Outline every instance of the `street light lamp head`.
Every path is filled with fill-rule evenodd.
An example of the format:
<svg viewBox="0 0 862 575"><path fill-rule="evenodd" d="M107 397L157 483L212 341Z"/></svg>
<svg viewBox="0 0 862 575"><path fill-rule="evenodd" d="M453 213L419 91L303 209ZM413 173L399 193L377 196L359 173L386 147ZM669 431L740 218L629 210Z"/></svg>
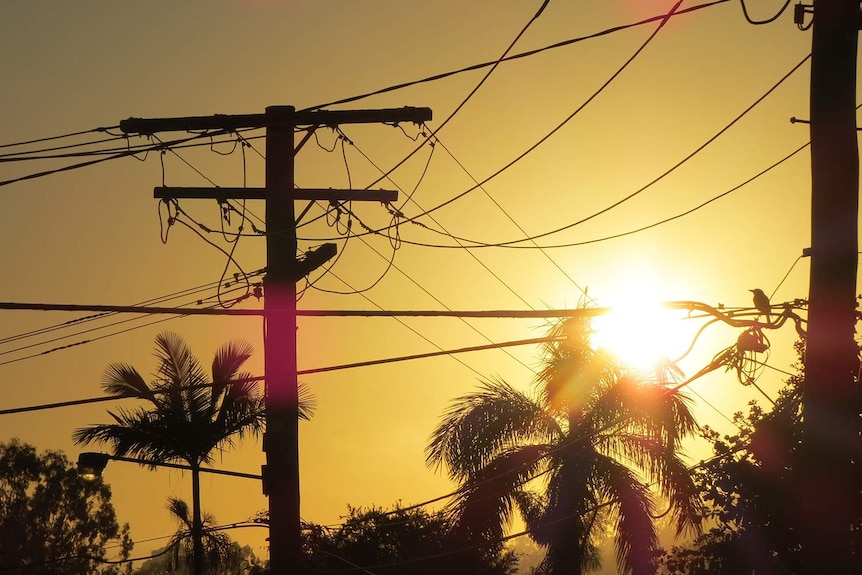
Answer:
<svg viewBox="0 0 862 575"><path fill-rule="evenodd" d="M78 455L77 468L80 475L86 480L93 481L100 477L109 459L109 454L93 452L85 452Z"/></svg>

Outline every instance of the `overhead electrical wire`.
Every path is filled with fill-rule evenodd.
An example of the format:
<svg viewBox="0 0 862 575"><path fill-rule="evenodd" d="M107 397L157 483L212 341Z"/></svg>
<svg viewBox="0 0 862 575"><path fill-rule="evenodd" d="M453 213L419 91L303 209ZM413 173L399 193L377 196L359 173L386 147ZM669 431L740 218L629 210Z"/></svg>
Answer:
<svg viewBox="0 0 862 575"><path fill-rule="evenodd" d="M0 163L6 163L35 160L50 160L105 156L122 152L128 152L133 156L158 151L165 149L159 145L149 143L132 145L127 142L126 146L107 148L85 151L34 156L12 157L4 159L0 154ZM196 136L208 137L211 141L173 144L166 144L175 149L185 149L201 147L210 147L212 151L220 155L229 155L230 153L219 152L213 147L222 144L235 143L237 136L246 132L259 130L262 128L249 128L233 131L223 131L209 134L197 132L190 132ZM50 149L41 149L27 152L21 152L20 155L42 153ZM246 141L261 139L265 138L264 134L245 138ZM115 138L128 141L132 137L144 137L142 136L128 136L122 135ZM213 140L213 136L223 136L230 135L229 139ZM82 143L74 146L82 146L88 145L92 143Z"/></svg>
<svg viewBox="0 0 862 575"><path fill-rule="evenodd" d="M541 138L521 153L478 183L464 191L436 206L419 214L405 219L402 223L412 222L432 213L464 197L497 177L519 162L542 145L572 120L609 86L642 52L652 41L679 7L683 0L678 0L670 10L661 20L658 26L622 65L581 104L572 112ZM387 226L367 233L379 234L393 226ZM330 238L318 238L318 241L325 241ZM527 239L509 243L516 243L527 241ZM375 183L380 181L386 176L381 176ZM386 175L392 172L393 168ZM398 164L402 164L404 160Z"/></svg>
<svg viewBox="0 0 862 575"><path fill-rule="evenodd" d="M786 0L778 12L773 16L763 20L754 20L750 15L747 9L745 0L739 0L744 17L749 24L756 25L763 25L771 23L778 19L786 10L792 0Z"/></svg>
<svg viewBox="0 0 862 575"><path fill-rule="evenodd" d="M363 94L349 97L305 108L301 111L311 111L338 105L350 103L378 95L403 89L425 83L433 82L460 74L477 70L495 65L498 61L496 60L473 65L453 71L438 74L421 79L394 85ZM574 38L559 42L540 48L504 57L499 62L507 62L532 56L551 50L571 45L617 32L658 21L667 17L664 13L632 23L613 27L585 36ZM674 11L673 17L678 16L729 2L731 0L717 0Z"/></svg>
<svg viewBox="0 0 862 575"><path fill-rule="evenodd" d="M63 157L73 157L65 154L57 156L33 156L33 154L83 147L120 140L126 140L129 138L124 135L117 135L109 138L104 138L59 146L54 146L33 151L10 152L0 154L0 163L5 163L21 161L52 159ZM81 155L87 155L87 152L82 152ZM124 149L120 148L115 151L121 151ZM101 149L98 153L104 153Z"/></svg>
<svg viewBox="0 0 862 575"><path fill-rule="evenodd" d="M117 315L118 311L108 311L78 318L6 337L0 339L0 345L6 344L71 327L76 327L85 323ZM218 283L214 282L188 288L134 304L134 306L148 306L168 302L172 300L191 295L199 294L218 287ZM249 278L265 274L265 267L250 273ZM123 320L109 325L108 327L132 320ZM76 336L86 332L77 332Z"/></svg>
<svg viewBox="0 0 862 575"><path fill-rule="evenodd" d="M395 317L394 320L438 350L443 351L443 348L440 346L399 317ZM463 361L455 355L450 355L454 360L481 378L483 374L473 367ZM358 295L382 312L385 309L371 299L366 293L358 292ZM349 288L354 289L350 283L338 276L335 272L330 270L330 274ZM301 313L298 309L297 314Z"/></svg>
<svg viewBox="0 0 862 575"><path fill-rule="evenodd" d="M479 188L485 195L521 232L526 239L530 235L517 222L500 203L496 201L493 197L466 168L461 161L456 158L451 151L438 137L435 142L442 147L450 157L475 184L479 185ZM595 304L597 302L587 294L587 290L574 280L568 272L542 248L534 241L534 240L530 240L533 244L554 267L577 289L590 301Z"/></svg>
<svg viewBox="0 0 862 575"><path fill-rule="evenodd" d="M487 248L498 247L508 249L549 249L566 248L598 243L631 235L657 227L689 215L715 202L753 182L792 158L809 146L811 142L807 142L785 156L739 184L701 203L694 207L672 216L660 220L656 222L627 231L582 241L554 244L546 244L535 247L510 244L502 245L491 243L477 243L468 247L473 248ZM459 249L461 247L448 244L434 244L410 240L402 237L402 243L410 245L434 248Z"/></svg>
<svg viewBox="0 0 862 575"><path fill-rule="evenodd" d="M490 68L480 80L445 119L434 130L431 134L432 137L445 128L457 115L479 90L493 73L506 56L520 39L544 11L550 0L543 0L542 4L536 12L531 18L522 28L503 53L490 67ZM429 139L426 139L377 179L364 188L368 189L387 178L416 154L420 150L426 145Z"/></svg>
<svg viewBox="0 0 862 575"><path fill-rule="evenodd" d="M639 195L675 171L720 137L750 112L788 79L812 57L809 53L762 95L710 138L661 174L635 191L606 207L567 225L545 232L531 236L530 240L532 241L565 231L595 218L617 207ZM497 248L526 241L522 239L505 242L496 242L492 244L481 243L484 246L493 245ZM460 237L462 241L470 241Z"/></svg>
<svg viewBox="0 0 862 575"><path fill-rule="evenodd" d="M63 134L24 141L4 144L0 144L0 148L18 147L32 144L39 143L72 137L94 133L102 132L106 132L109 130L118 129L119 125L108 127L102 127Z"/></svg>
<svg viewBox="0 0 862 575"><path fill-rule="evenodd" d="M252 310L226 309L219 309L218 303L201 308L161 308L149 307L150 311L144 311L148 306L88 306L56 304L49 304L21 305L11 302L0 302L0 309L29 309L67 311L94 311L98 308L117 313L125 310L132 313L162 313L171 314L170 317L157 319L99 336L70 343L27 355L0 362L0 366L8 365L43 356L63 350L91 343L171 320L194 315L224 315L247 316L262 316L262 311ZM104 327L93 328L51 340L55 341L72 338L87 333L125 323L130 320L123 320ZM45 345L46 341L38 344L29 345L19 349L31 348L39 345ZM145 318L133 318L138 321Z"/></svg>
<svg viewBox="0 0 862 575"><path fill-rule="evenodd" d="M42 340L17 347L0 351L0 356L3 356L65 340L76 337L79 337L87 333L108 329L122 324L141 320L141 317L133 317L116 321L103 325L99 325L85 329L78 329L73 333ZM107 312L90 317L94 319L101 319L119 314L116 312ZM202 298L182 305L188 306L195 305L202 306L209 298ZM69 325L60 324L61 327L73 327L78 328L82 322L77 322ZM233 288L229 291L238 291L245 288Z"/></svg>
<svg viewBox="0 0 862 575"><path fill-rule="evenodd" d="M152 145L145 150L137 149L129 149L94 159L39 172L35 172L14 178L0 181L0 187L8 186L14 183L35 179L55 174L79 169L112 160L130 157L142 152L143 151L159 151L163 149L169 149L173 146L189 142L205 137L209 137L213 135L218 135L229 132L224 130L219 130L208 134L196 134L188 137L177 139L157 145Z"/></svg>
<svg viewBox="0 0 862 575"><path fill-rule="evenodd" d="M477 256L471 252L467 246L462 246L467 248L467 252L473 259L519 300L530 309L535 309L531 304ZM416 205L421 211L423 208L413 197L417 191L419 183L413 191L396 211L399 215L404 205L409 201ZM383 173L383 171L366 153L359 148L351 141L354 147L374 168ZM449 234L444 225L431 215L432 221L445 233ZM389 181L403 194L404 190L389 176L386 176ZM423 172L422 177L424 177L431 159L431 155L429 155L428 161ZM439 140L432 142L431 146L432 152ZM420 176L420 184L422 179Z"/></svg>
<svg viewBox="0 0 862 575"><path fill-rule="evenodd" d="M519 240L514 240L510 242L494 243L487 243L476 240L454 236L451 238L472 244L468 247L501 247L511 249L550 249L571 247L596 243L631 235L653 228L686 216L726 196L759 178L790 159L809 146L811 142L807 142L774 163L738 185L686 211L644 226L629 231L584 241L546 245L528 246L514 245L518 242L531 241L555 232L553 231ZM433 244L425 242L418 242L402 238L403 243L416 246L455 249L461 249L461 245L441 244ZM433 232L437 231L430 228L425 228ZM634 193L640 193L643 189Z"/></svg>
<svg viewBox="0 0 862 575"><path fill-rule="evenodd" d="M541 337L480 345L422 353L343 364L298 370L297 375L303 376L386 364L458 354L520 346L535 345L551 342L556 340L550 337ZM69 407L128 399L127 397L103 396L9 408L0 409L0 416ZM246 378L241 381L245 382L265 380L265 376Z"/></svg>

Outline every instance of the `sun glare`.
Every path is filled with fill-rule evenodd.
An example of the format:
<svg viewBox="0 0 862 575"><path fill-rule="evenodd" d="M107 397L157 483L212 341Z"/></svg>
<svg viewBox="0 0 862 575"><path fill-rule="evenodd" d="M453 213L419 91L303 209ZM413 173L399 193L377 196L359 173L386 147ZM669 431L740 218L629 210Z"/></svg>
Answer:
<svg viewBox="0 0 862 575"><path fill-rule="evenodd" d="M639 296L626 298L623 303L610 306L612 311L606 315L598 316L592 322L593 329L592 344L597 349L604 349L619 359L623 365L638 369L647 369L656 367L684 351L687 346L685 339L685 331L680 324L678 313L663 306L649 294L643 294Z"/></svg>

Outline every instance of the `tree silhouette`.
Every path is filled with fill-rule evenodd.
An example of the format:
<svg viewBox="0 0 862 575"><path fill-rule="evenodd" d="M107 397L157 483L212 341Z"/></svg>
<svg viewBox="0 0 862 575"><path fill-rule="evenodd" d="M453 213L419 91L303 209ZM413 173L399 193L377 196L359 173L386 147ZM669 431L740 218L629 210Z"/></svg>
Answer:
<svg viewBox="0 0 862 575"><path fill-rule="evenodd" d="M738 413L733 417L739 433L722 436L706 426L701 435L713 444L714 457L701 464L695 477L708 507L708 516L715 526L686 546L675 546L661 558L662 574L727 575L739 573L785 575L805 573L801 555L800 524L806 502L819 494L805 492L800 481L800 446L803 440L801 421L803 412L802 399L804 344L796 343L800 372L790 377L780 392L771 411L766 411L755 402L750 402L748 415ZM858 500L843 503L857 506L854 542L857 552L862 549L862 519Z"/></svg>
<svg viewBox="0 0 862 575"><path fill-rule="evenodd" d="M440 573L474 575L513 575L517 570L517 558L513 552L505 549L501 543L480 546L472 545L450 529L447 516L443 512L430 513L422 509L405 509L398 505L390 511L374 507L366 509L350 507L348 515L337 529L331 529L309 523L303 531L303 545L304 571L310 573L352 571L357 573L372 572L376 575L395 575L405 573L416 575L435 575Z"/></svg>
<svg viewBox="0 0 862 575"><path fill-rule="evenodd" d="M76 430L72 439L77 443L101 442L111 444L114 455L139 457L158 462L184 462L192 468L193 513L191 531L194 546L193 561L195 575L202 575L204 562L203 531L200 504L200 469L203 464L212 463L214 451L234 447L236 439L242 439L246 434L258 435L263 431L265 423L264 399L251 375L240 370L253 353L251 345L239 340L226 343L215 352L210 379L183 339L167 331L154 338L158 368L154 382L148 385L134 367L121 363L110 364L103 377L102 387L110 396L145 400L150 406L127 410L107 411L116 423L94 425ZM302 393L299 416L304 419L310 418L312 405L308 394Z"/></svg>
<svg viewBox="0 0 862 575"><path fill-rule="evenodd" d="M38 454L35 448L16 439L0 444L0 572L12 575L90 575L96 573L109 542L120 541L123 557L127 558L132 547L128 524L119 527L111 500L110 488L99 479L92 481L84 480L62 452L48 451Z"/></svg>
<svg viewBox="0 0 862 575"><path fill-rule="evenodd" d="M644 480L654 483L657 494L666 499L678 532L699 528L702 506L698 493L680 454L680 441L697 429L685 395L669 385L677 371L668 368L657 376L622 370L607 356L590 348L588 319L572 319L556 323L549 332L555 341L544 346L544 364L536 379L537 396L522 393L501 380L485 381L479 391L456 398L433 433L426 449L427 462L438 469L445 464L451 478L460 484L458 495L450 507L458 529L473 538L497 540L517 508L535 541L548 549L541 571L548 573L580 573L599 566L597 543L610 527L614 532L617 563L620 571L637 575L654 572L658 545L654 522L656 495Z"/></svg>

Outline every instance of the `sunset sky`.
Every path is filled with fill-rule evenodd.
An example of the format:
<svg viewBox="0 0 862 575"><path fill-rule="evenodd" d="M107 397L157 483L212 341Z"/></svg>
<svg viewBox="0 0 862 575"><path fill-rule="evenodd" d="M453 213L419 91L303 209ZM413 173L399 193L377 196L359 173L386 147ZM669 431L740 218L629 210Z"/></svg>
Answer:
<svg viewBox="0 0 862 575"><path fill-rule="evenodd" d="M665 0L552 0L508 55L587 38L499 65L439 134L386 180L374 182L425 139L418 126L342 126L348 142L322 127L296 157L296 184L305 188L400 188L398 207L409 219L459 196L440 209L397 228L403 241L395 252L388 238L376 236L344 238L348 214L337 221L315 205L298 231L302 252L337 238L339 257L331 270L314 272L298 307L310 310L489 310L574 308L587 292L602 307L634 302L690 300L731 307L751 306L751 288L761 287L776 303L807 297L809 267L801 252L809 245L810 157L807 149L762 176L688 215L641 232L605 240L683 213L742 184L808 142L807 120L810 66L808 61L736 124L656 184L587 222L515 247L459 248L455 237L482 243L512 242L567 226L609 208L672 168L725 128L810 54L810 33L797 30L790 9L769 26L747 24L738 2L684 1L680 8L705 7L672 17L637 57L598 93L657 28L658 21L590 38L604 31L665 13L676 3ZM6 2L1 25L0 145L118 125L122 119L262 112L269 105L312 107L498 59L537 11L542 1L218 0L123 2ZM186 227L174 224L164 244L153 186L263 186L266 149L261 130L244 133L252 148L224 143L132 158L124 158L0 187L1 301L130 305L218 282L228 258ZM425 466L423 450L429 434L452 399L474 389L480 378L499 378L528 389L540 360L537 346L523 346L302 376L318 401L315 417L299 426L303 520L332 525L352 506L412 504L450 492L453 484ZM3 311L0 322L0 409L101 396L101 375L109 362L126 361L147 375L153 372L153 336L166 329L181 334L206 366L221 342L244 338L258 351L249 370L263 374L262 322L258 319L116 315L28 337L19 336L88 315L57 312ZM298 364L305 369L539 337L547 329L541 319L365 318L300 318ZM164 507L168 496L191 497L188 474L114 462L106 470L120 522L130 522L138 556L160 546L176 528ZM14 438L78 457L70 436L77 427L109 421L103 404L0 416L0 441ZM328 108L359 109L429 106L435 115L423 134L436 130L490 71L486 67ZM761 395L721 370L690 385L699 421L732 432L728 418ZM268 506L257 483L245 479L204 477L202 506L223 524L243 521ZM99 132L22 147L0 147L0 180L6 181L90 158L10 162L7 154L112 138ZM757 383L773 397L795 361L791 326L769 335L773 348ZM738 332L717 324L706 329L680 367L690 376L735 340ZM679 320L638 332L644 342L667 341L666 355L682 355L703 320ZM183 200L180 207L212 231L205 238L227 251L215 200ZM264 459L259 443L250 441L217 459L218 468L258 474ZM353 203L352 233L388 226L392 217L379 203ZM265 266L265 239L242 237L233 256L247 273ZM230 534L263 556L265 529L241 529ZM770 18L783 2L750 1L752 18ZM215 303L214 288L163 304ZM250 220L262 230L263 202L249 201ZM479 188L464 194L542 141L536 148ZM708 454L708 445L691 444L692 462ZM83 150L125 147L124 140L111 140ZM260 308L263 302L250 298L237 307ZM235 233L240 217L235 212L227 229Z"/></svg>

